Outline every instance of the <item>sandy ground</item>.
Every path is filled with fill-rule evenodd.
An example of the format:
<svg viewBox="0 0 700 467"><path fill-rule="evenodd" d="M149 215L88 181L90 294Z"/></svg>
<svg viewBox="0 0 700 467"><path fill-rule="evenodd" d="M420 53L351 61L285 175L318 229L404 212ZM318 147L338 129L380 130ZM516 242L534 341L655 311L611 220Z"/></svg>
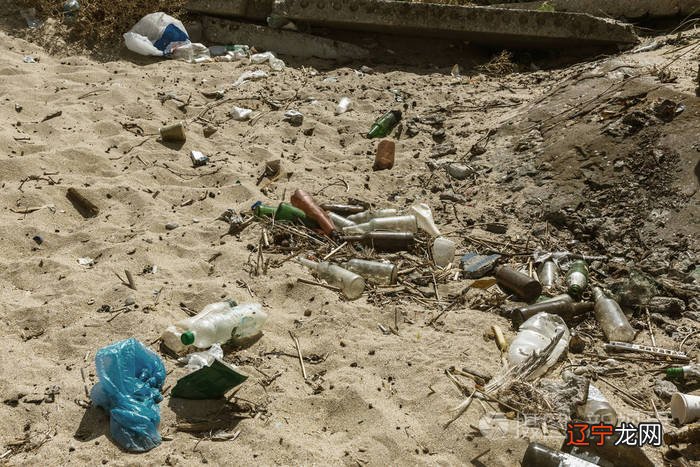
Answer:
<svg viewBox="0 0 700 467"><path fill-rule="evenodd" d="M243 464L328 465L440 464L517 465L528 440L479 437L475 428L487 407L476 406L444 430L443 426L463 396L444 374L446 367L466 365L493 375L501 365L495 343L483 335L496 322L512 337L508 321L492 313L458 306L433 326L425 324L438 313L436 300L401 297L376 307L365 299L345 302L333 291L296 281L311 275L291 261L258 276L253 273L260 228L253 225L238 236L225 236L228 225L215 219L228 208L246 212L255 200L279 202L300 186L323 200L363 199L379 206L406 208L419 199L430 202L443 231L459 242L458 254L475 249L467 235L523 244L531 227L515 220L527 196L503 183L505 173L522 162L509 147L528 133L516 128L476 160L492 169L477 182L451 182L442 171L430 172L426 166L435 145L429 129L397 141L397 166L391 171L371 172L375 143L362 137L375 117L407 103L406 119L446 114L445 131L457 152L436 161L462 158L487 130L511 121L516 127L539 98L591 70L615 70L615 63L597 62L551 72L535 71L498 78L477 74L454 79L447 68L421 69L376 66L373 74L362 74L351 68L290 67L264 80L229 88L244 70L269 69L237 63L194 65L174 61L146 62L132 57L101 63L84 56L55 57L24 41L0 32L0 240L4 246L0 271L0 320L5 334L0 360L3 427L0 442L10 464ZM166 398L161 404L163 445L139 456L125 454L107 438L108 419L100 409L84 409L83 369L88 389L95 383L94 354L98 348L131 336L159 350L155 342L166 325L187 316L181 305L196 311L224 297L262 302L270 316L263 337L248 348L226 356L250 377L238 393L238 404L253 406L260 415L231 423L230 431L241 430L236 441L218 442L176 431L177 417L210 416L222 410L220 402L184 403ZM210 103L200 92L222 88L232 100L212 109L206 117L218 124L219 130L207 139L200 123L190 122L187 142L179 148L134 133L154 134L160 126L196 116ZM84 220L65 197L68 187L78 188L101 208L98 217ZM681 60L672 67L682 78L669 88L691 100L695 62ZM267 160L281 159L286 176L262 190L255 183ZM509 223L505 238L462 224L459 219ZM228 121L226 113L235 103L260 113L254 124ZM617 57L635 66L664 63L666 49L641 56ZM298 336L312 385L303 380L289 330ZM282 121L285 106L305 113L305 123L297 129ZM332 113L338 99L346 94L354 100L354 110L338 117ZM52 403L24 402L54 385L61 389ZM691 167L683 167L683 180L693 206L698 207ZM131 297L138 307L119 315L97 312L104 303L118 309ZM190 150L200 150L212 159L208 167L191 168ZM169 373L165 386L171 386L184 371L164 356ZM137 291L122 285L114 273L134 272ZM175 100L159 101L160 92L191 100L184 113ZM399 311L399 333L384 336L377 325L392 326ZM440 202L441 192L460 193L463 203ZM547 108L554 114L577 98L566 97ZM463 280L441 285L442 294L463 287ZM538 189L556 194L558 185L547 180ZM558 447L562 436L544 438L545 443ZM685 349L697 354L698 340L690 340ZM273 110L265 98L282 102L283 109ZM94 258L93 267L77 263L81 257ZM23 63L25 55L33 55L39 63ZM12 443L27 437L26 450ZM169 222L179 223L179 229L166 231ZM617 79L604 73L595 79Z"/></svg>

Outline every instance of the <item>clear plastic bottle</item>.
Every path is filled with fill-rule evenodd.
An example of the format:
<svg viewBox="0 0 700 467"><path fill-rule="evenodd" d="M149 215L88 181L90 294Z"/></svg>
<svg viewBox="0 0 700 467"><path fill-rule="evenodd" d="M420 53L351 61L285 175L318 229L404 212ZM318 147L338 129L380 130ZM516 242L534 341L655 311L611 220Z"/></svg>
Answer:
<svg viewBox="0 0 700 467"><path fill-rule="evenodd" d="M556 451L538 443L532 442L528 447L521 462L521 467L595 467L599 465L586 460L567 453Z"/></svg>
<svg viewBox="0 0 700 467"><path fill-rule="evenodd" d="M348 270L356 273L365 278L381 284L392 284L396 283L398 269L395 264L382 262L358 259L352 259L344 263L343 262L343 267Z"/></svg>
<svg viewBox="0 0 700 467"><path fill-rule="evenodd" d="M370 210L366 210L362 212L355 214L347 216L347 219L358 224L365 223L373 219L378 218L391 217L400 215L399 210L391 208L382 208L384 209Z"/></svg>
<svg viewBox="0 0 700 467"><path fill-rule="evenodd" d="M180 353L192 345L198 348L207 348L216 343L223 344L229 341L234 341L257 335L261 330L267 319L267 315L260 304L253 304L235 305L233 301L215 303L208 305L198 314L169 326L163 334L162 339L165 345L176 353Z"/></svg>
<svg viewBox="0 0 700 467"><path fill-rule="evenodd" d="M344 228L343 231L346 234L358 234L375 231L392 231L409 232L413 233L417 232L417 228L416 217L412 215L403 215L405 216L385 217L372 219L368 222Z"/></svg>
<svg viewBox="0 0 700 467"><path fill-rule="evenodd" d="M331 211L326 211L329 217L335 226L336 230L341 230L345 227L356 226L355 222L351 221L344 217Z"/></svg>
<svg viewBox="0 0 700 467"><path fill-rule="evenodd" d="M594 287L593 292L595 300L595 316L605 335L607 341L630 342L634 341L635 332L616 300L606 297L602 289L598 287Z"/></svg>
<svg viewBox="0 0 700 467"><path fill-rule="evenodd" d="M359 298L364 291L365 285L364 279L359 275L340 266L327 262L317 263L304 258L297 258L298 262L303 265L314 271L318 277L325 280L330 284L340 288L342 292L348 299L353 300Z"/></svg>
<svg viewBox="0 0 700 467"><path fill-rule="evenodd" d="M529 377L533 379L542 375L555 364L568 347L570 336L569 330L563 319L559 316L541 312L526 321L520 327L518 333L511 343L508 350L508 360L510 365L516 365L524 361L536 352L540 352L549 345L558 333L562 331L562 336L544 364Z"/></svg>
<svg viewBox="0 0 700 467"><path fill-rule="evenodd" d="M617 413L599 389L589 382L588 393L588 397L586 403L577 407L577 414L584 421L590 423L601 423L617 425Z"/></svg>
<svg viewBox="0 0 700 467"><path fill-rule="evenodd" d="M433 219L431 208L426 203L423 203L412 206L409 211L416 217L418 227L426 232L433 237L440 236L440 232Z"/></svg>
<svg viewBox="0 0 700 467"><path fill-rule="evenodd" d="M445 267L454 261L456 250L456 244L452 240L442 237L437 237L433 243L432 250L433 259L436 265L440 267Z"/></svg>

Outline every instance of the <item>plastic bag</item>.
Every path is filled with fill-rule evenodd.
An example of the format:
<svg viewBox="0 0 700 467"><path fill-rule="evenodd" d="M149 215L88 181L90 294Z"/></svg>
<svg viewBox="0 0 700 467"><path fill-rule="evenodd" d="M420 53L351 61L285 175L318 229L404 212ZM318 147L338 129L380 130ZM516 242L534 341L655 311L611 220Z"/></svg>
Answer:
<svg viewBox="0 0 700 467"><path fill-rule="evenodd" d="M158 404L163 398L160 391L165 380L166 373L164 365L158 356L133 337L102 348L96 353L95 360L99 382L92 388L91 399L98 406L109 412L111 438L125 450L133 452L145 452L160 444L161 438L158 432L158 426L160 422L160 413Z"/></svg>
<svg viewBox="0 0 700 467"><path fill-rule="evenodd" d="M128 49L142 55L163 56L169 54L173 47L191 42L183 24L178 20L162 12L145 15L130 31L124 34L125 43Z"/></svg>

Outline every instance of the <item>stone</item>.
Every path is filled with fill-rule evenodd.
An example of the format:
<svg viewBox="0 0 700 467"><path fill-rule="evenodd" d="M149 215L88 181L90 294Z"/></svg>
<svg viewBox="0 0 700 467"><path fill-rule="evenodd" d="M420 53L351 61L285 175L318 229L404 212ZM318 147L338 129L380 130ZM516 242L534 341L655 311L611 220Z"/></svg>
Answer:
<svg viewBox="0 0 700 467"><path fill-rule="evenodd" d="M475 253L467 253L461 257L461 266L464 277L469 278L476 279L484 276L491 272L499 258L500 260L500 255L496 254L486 256Z"/></svg>
<svg viewBox="0 0 700 467"><path fill-rule="evenodd" d="M572 13L531 11L409 2L393 2L377 0L328 1L324 0L277 0L273 7L273 14L298 22L334 28L465 40L480 44L517 47L565 48L573 45L582 46L630 45L637 43L638 39L631 25L593 16Z"/></svg>
<svg viewBox="0 0 700 467"><path fill-rule="evenodd" d="M305 58L312 57L341 61L366 59L370 53L365 49L356 45L283 29L277 29L206 16L202 19L205 39L209 42L227 44L246 44L261 50L268 50L279 54Z"/></svg>
<svg viewBox="0 0 700 467"><path fill-rule="evenodd" d="M165 225L165 229L171 231L177 229L179 226L179 224L175 222L170 222Z"/></svg>
<svg viewBox="0 0 700 467"><path fill-rule="evenodd" d="M669 402L673 394L678 392L677 387L671 381L665 380L659 380L654 386L654 393L661 399Z"/></svg>

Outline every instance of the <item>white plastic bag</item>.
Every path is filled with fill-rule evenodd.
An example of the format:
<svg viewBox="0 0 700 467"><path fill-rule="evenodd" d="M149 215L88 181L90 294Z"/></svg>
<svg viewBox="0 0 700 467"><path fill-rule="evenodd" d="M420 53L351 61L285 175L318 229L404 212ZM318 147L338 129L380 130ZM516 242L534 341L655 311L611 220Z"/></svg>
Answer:
<svg viewBox="0 0 700 467"><path fill-rule="evenodd" d="M171 44L180 44L189 42L189 37L183 24L178 20L162 12L145 15L130 31L124 34L125 43L128 49L142 55L159 56L163 56L171 52Z"/></svg>

